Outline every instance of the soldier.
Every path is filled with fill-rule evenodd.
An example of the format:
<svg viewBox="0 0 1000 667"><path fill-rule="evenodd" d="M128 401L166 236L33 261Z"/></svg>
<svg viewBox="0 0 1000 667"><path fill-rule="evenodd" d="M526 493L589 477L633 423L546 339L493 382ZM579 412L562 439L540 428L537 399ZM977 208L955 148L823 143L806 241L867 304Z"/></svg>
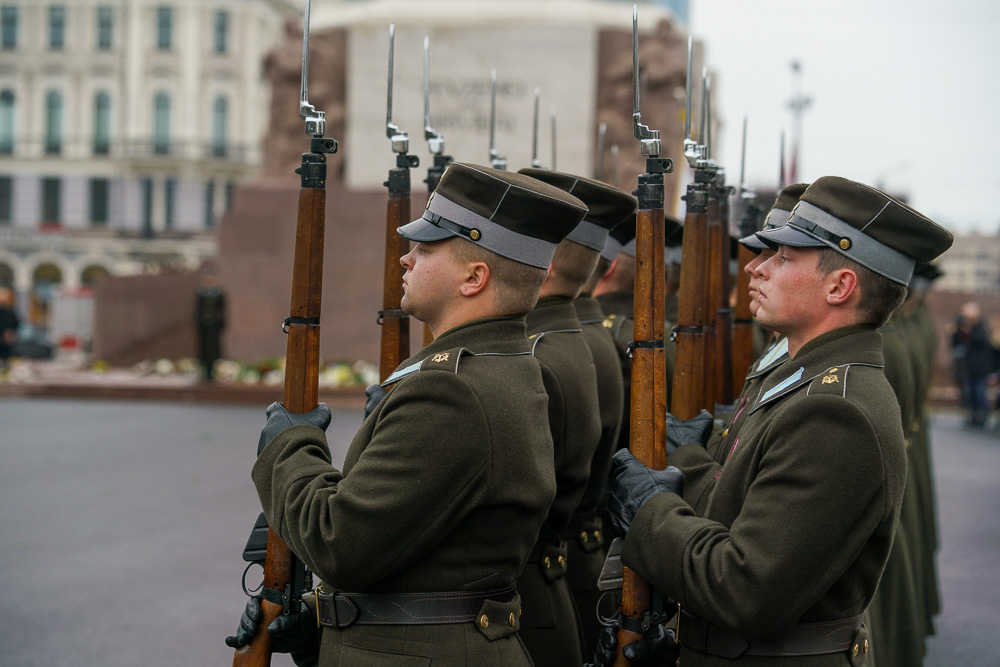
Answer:
<svg viewBox="0 0 1000 667"><path fill-rule="evenodd" d="M615 528L626 535L621 561L678 603L680 658L683 665L751 664L756 665L856 665L864 662L870 647L862 620L888 556L902 502L906 458L899 410L884 375L879 328L902 302L915 261L929 261L951 246L951 233L877 189L837 177L823 177L807 188L784 226L757 233L778 252L757 267L757 320L788 337L789 361L763 379L760 395L747 406L740 437L723 465L714 462L701 444L682 444L669 454L667 470L651 471L625 452L615 454L608 511ZM715 480L708 506L699 516L678 496L684 483L702 484L704 476Z"/></svg>
<svg viewBox="0 0 1000 667"><path fill-rule="evenodd" d="M556 487L545 387L526 335L524 315L533 308L556 246L587 212L583 203L559 189L518 174L458 162L448 168L421 218L399 228L399 234L417 244L400 261L404 267L402 309L429 326L436 340L404 362L382 384L392 389L364 422L347 452L343 473L333 467L323 430L331 418L324 405L306 415L289 414L278 404L271 406L261 440L264 447L251 473L270 526L323 582L317 594L318 608L278 619L268 627L280 649L318 665L480 665L528 665L532 663L517 635L522 607L515 585L552 502ZM245 643L260 614L253 598L230 645Z"/></svg>
<svg viewBox="0 0 1000 667"><path fill-rule="evenodd" d="M224 294L214 270L209 270L203 277L202 281L197 290L196 320L198 329L199 349L199 356L205 381L211 381L214 376L214 364L221 356L221 334L226 324L226 302Z"/></svg>
<svg viewBox="0 0 1000 667"><path fill-rule="evenodd" d="M564 292L579 289L580 293L572 302L582 330L582 337L592 357L596 373L596 385L601 430L598 443L590 462L586 488L567 526L557 535L567 546L566 579L580 615L584 643L583 655L593 655L593 642L600 630L596 612L599 595L597 583L604 560L604 529L597 510L603 503L611 457L616 450L623 411L624 390L622 374L614 341L603 323L605 318L598 302L591 295L598 262L610 229L635 212L637 204L634 197L605 183L569 174L539 169L523 169L519 172L556 186L581 199L589 208L588 216L558 247L553 262L553 275L563 272L574 286L586 280L579 288L566 288ZM537 309L529 317L529 323L544 311ZM533 648L524 634L529 651ZM549 288L544 284L541 292L546 293ZM548 664L538 659L537 664Z"/></svg>

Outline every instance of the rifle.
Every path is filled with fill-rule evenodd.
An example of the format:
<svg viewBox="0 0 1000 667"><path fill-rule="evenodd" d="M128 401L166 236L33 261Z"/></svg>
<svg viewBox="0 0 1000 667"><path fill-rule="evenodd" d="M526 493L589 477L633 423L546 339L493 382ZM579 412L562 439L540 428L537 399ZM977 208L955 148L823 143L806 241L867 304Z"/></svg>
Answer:
<svg viewBox="0 0 1000 667"><path fill-rule="evenodd" d="M715 404L729 405L734 399L732 372L732 313L729 300L731 292L729 267L730 261L729 207L730 188L726 186L724 169L712 160L711 105L711 81L708 77L707 70L703 70L702 121L702 137L704 142L706 161L713 166L707 180L708 256L709 266L707 295L709 299L707 329L709 333L709 348L713 352L706 357L706 396L705 403L709 411L715 412Z"/></svg>
<svg viewBox="0 0 1000 667"><path fill-rule="evenodd" d="M634 340L629 346L632 358L631 411L629 451L641 462L654 469L662 469L666 466L665 431L666 401L666 359L664 345L665 272L664 253L664 174L673 172L672 160L660 157L661 143L658 130L652 130L641 123L639 91L638 34L637 6L633 6L633 130L645 160L646 172L638 175L638 187L634 193L638 199L636 227L636 270L634 294ZM627 665L621 651L624 646L640 638L649 627L664 620L658 601L654 600L648 583L627 567L623 570L621 614L616 665Z"/></svg>
<svg viewBox="0 0 1000 667"><path fill-rule="evenodd" d="M306 0L304 16L300 116L305 122L305 132L310 138L310 150L302 155L301 166L295 170L301 178L294 251L290 316L283 321L283 331L288 334L283 402L287 410L304 415L318 405L319 343L325 221L327 155L337 152L337 140L323 137L325 130L325 112L317 111L308 101L308 72L310 0ZM301 609L301 592L311 585L311 575L260 514L244 552L244 559L258 563L263 555L264 577L261 592L262 618L256 635L251 643L235 651L233 667L265 667L271 663L272 639L266 628L280 614L298 613Z"/></svg>
<svg viewBox="0 0 1000 667"><path fill-rule="evenodd" d="M500 170L507 170L507 159L500 156L495 147L496 93L496 70L492 68L491 73L490 121L489 119L489 155L492 168Z"/></svg>
<svg viewBox="0 0 1000 667"><path fill-rule="evenodd" d="M388 195L385 240L383 298L382 309L378 314L378 323L382 326L379 370L380 380L384 381L402 361L409 357L410 341L409 316L401 310L403 268L399 259L408 252L408 241L397 233L397 229L410 221L410 204L411 190L410 169L419 166L419 157L408 154L409 142L407 132L402 132L392 123L392 109L394 58L394 22L389 29L388 76L386 132L396 157L396 167L389 170L388 180L384 184L388 189Z"/></svg>
<svg viewBox="0 0 1000 667"><path fill-rule="evenodd" d="M686 93L684 155L690 166L695 168L694 179L688 185L683 199L686 203L682 252L682 266L678 297L678 321L672 335L676 343L676 354L670 412L679 419L692 419L704 408L715 408L706 401L706 360L709 356L707 329L709 305L705 288L709 281L708 212L708 188L716 166L707 159L707 147L691 139L692 71L693 40L689 36Z"/></svg>
<svg viewBox="0 0 1000 667"><path fill-rule="evenodd" d="M428 166L427 177L423 182L427 184L428 196L435 191L445 170L453 161L452 157L444 154L444 136L433 129L430 123L429 90L429 37L425 35L424 46L424 137L428 144L429 150L433 157L433 164ZM426 323L423 328L423 341L424 347L433 341L433 335Z"/></svg>
<svg viewBox="0 0 1000 667"><path fill-rule="evenodd" d="M732 380L734 389L745 382L746 374L754 358L753 336L754 332L752 314L750 310L749 284L750 278L745 271L739 270L737 276L737 290L733 326L733 351ZM756 194L748 188L744 179L746 150L747 120L746 115L743 120L743 126L739 190L740 200L743 208L739 228L740 239L757 231L757 221L761 212L755 201ZM740 270L752 260L755 253L740 244L738 252L738 259Z"/></svg>

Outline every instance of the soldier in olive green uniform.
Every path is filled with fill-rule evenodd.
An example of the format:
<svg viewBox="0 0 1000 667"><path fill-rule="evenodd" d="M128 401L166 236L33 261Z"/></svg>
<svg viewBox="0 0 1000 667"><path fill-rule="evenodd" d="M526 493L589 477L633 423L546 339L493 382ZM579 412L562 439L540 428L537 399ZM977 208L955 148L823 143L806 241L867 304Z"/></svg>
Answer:
<svg viewBox="0 0 1000 667"><path fill-rule="evenodd" d="M757 320L788 337L790 359L763 379L758 396L745 407L745 420L723 466L714 462L701 444L685 444L668 455L668 470L651 471L625 452L616 453L609 506L612 522L627 533L621 561L680 604L678 635L681 665L846 665L863 663L870 647L862 621L888 556L900 510L907 471L900 413L882 370L881 338L876 329L902 301L915 261L929 261L951 245L951 233L878 190L837 177L823 177L807 188L784 226L757 233L778 252L758 266ZM707 508L699 515L677 494L680 470L686 487L714 486Z"/></svg>
<svg viewBox="0 0 1000 667"><path fill-rule="evenodd" d="M594 655L594 641L600 630L596 612L599 595L597 584L605 556L603 547L604 531L598 509L605 493L612 455L616 451L623 410L623 379L615 344L608 330L603 326L604 316L599 304L590 293L592 279L610 229L635 212L637 204L634 197L605 183L569 174L538 169L523 169L519 172L556 186L582 200L589 209L587 216L560 245L553 260L553 271L561 270L569 276L571 285L579 285L580 294L572 301L582 332L582 337L591 354L596 372L596 385L601 429L599 441L590 462L590 468L585 490L567 526L557 535L567 546L566 579L578 610L584 641L583 656ZM540 308L529 315L529 332L533 330L530 322L545 310ZM533 647L526 632L521 632L530 652ZM521 627L528 627L526 616ZM537 658L537 664L548 664Z"/></svg>
<svg viewBox="0 0 1000 667"><path fill-rule="evenodd" d="M366 420L350 445L342 472L333 467L323 431L296 416L284 416L294 424L269 439L270 422L284 415L272 413L261 440L269 440L253 469L253 479L271 527L323 582L317 611L298 615L315 643L317 613L322 622L319 665L529 665L531 661L517 635L521 605L514 585L548 512L556 487L545 387L525 332L524 314L532 308L556 245L587 213L583 203L558 189L521 175L456 162L447 169L422 218L400 228L399 234L418 243L401 261L404 267L402 309L431 327L435 341L403 363L382 385L392 389ZM287 648L298 661L309 654L301 644ZM281 632L282 618L268 626L274 636Z"/></svg>

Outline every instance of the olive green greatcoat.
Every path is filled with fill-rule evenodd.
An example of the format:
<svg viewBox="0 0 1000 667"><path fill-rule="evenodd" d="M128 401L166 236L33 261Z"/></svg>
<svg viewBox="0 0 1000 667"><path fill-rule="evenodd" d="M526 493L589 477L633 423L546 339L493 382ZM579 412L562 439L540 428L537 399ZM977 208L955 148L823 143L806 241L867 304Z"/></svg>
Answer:
<svg viewBox="0 0 1000 667"><path fill-rule="evenodd" d="M268 444L253 467L253 479L269 523L330 591L389 593L482 590L512 584L523 567L555 493L552 440L548 428L547 399L538 363L530 354L523 318L490 318L453 328L399 366L391 392L365 421L349 446L342 473L334 468L323 431L302 425L283 431ZM529 665L531 660L505 617L488 626L500 636L491 640L477 623L430 625L354 625L343 630L323 628L319 665Z"/></svg>
<svg viewBox="0 0 1000 667"><path fill-rule="evenodd" d="M591 353L596 370L598 399L601 424L601 437L591 462L590 473L584 495L563 536L567 544L568 560L566 578L579 611L584 641L583 654L586 659L594 654L601 627L597 620L596 609L600 595L597 584L605 556L605 527L596 510L604 505L612 454L616 451L623 412L624 388L621 368L614 340L608 328L603 326L605 317L597 300L588 295L582 295L573 301L577 316L581 324L584 339Z"/></svg>
<svg viewBox="0 0 1000 667"><path fill-rule="evenodd" d="M631 359L627 353L628 344L633 340L634 324L633 320L634 306L634 291L604 293L595 297L606 317L604 324L611 334L618 353L624 388L623 415L618 441L618 449L628 448L630 437L631 373Z"/></svg>
<svg viewBox="0 0 1000 667"><path fill-rule="evenodd" d="M800 623L846 619L863 613L873 596L892 544L905 482L905 452L898 408L882 370L881 336L870 326L857 325L828 332L805 344L797 355L767 375L747 413L731 455L721 467L701 445L684 445L668 456L668 463L679 467L693 486L713 485L712 496L702 517L678 496L665 492L654 496L638 510L624 544L622 561L691 613L752 641L778 636ZM795 658L743 657L740 665L851 665L849 651ZM733 662L684 648L681 665L727 665Z"/></svg>
<svg viewBox="0 0 1000 667"><path fill-rule="evenodd" d="M880 584L870 609L872 642L877 652L878 659L885 665L919 665L924 657L925 603L922 586L923 555L920 548L922 534L917 487L914 482L913 452L906 437L908 472L896 537ZM901 425L904 429L913 421L916 399L916 385L912 361L908 351L905 331L906 323L898 310L881 330L885 363L884 372L900 408Z"/></svg>
<svg viewBox="0 0 1000 667"><path fill-rule="evenodd" d="M564 554L565 546L558 537L567 527L586 490L591 462L600 440L601 430L596 371L571 299L559 296L540 298L535 309L525 317L533 354L541 366L543 384L548 395L548 422L552 437L556 480L556 495L539 535L535 558L530 559L517 581L523 604L520 635L536 665L572 665L578 667L582 662L582 633L578 613L565 576L565 559L560 564L557 557ZM544 553L544 547L558 545L559 552Z"/></svg>

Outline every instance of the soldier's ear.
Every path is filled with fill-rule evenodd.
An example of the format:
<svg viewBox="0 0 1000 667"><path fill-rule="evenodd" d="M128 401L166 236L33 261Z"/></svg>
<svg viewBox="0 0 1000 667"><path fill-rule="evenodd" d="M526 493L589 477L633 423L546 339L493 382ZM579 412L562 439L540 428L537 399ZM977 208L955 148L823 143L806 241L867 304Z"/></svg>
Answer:
<svg viewBox="0 0 1000 667"><path fill-rule="evenodd" d="M460 293L464 296L474 296L482 292L490 281L491 275L490 267L485 262L473 262L468 265L466 276L460 287Z"/></svg>
<svg viewBox="0 0 1000 667"><path fill-rule="evenodd" d="M850 301L852 297L860 297L860 291L857 274L852 270L848 268L843 268L832 271L827 277L826 282L826 297L828 305L841 306L846 304Z"/></svg>

